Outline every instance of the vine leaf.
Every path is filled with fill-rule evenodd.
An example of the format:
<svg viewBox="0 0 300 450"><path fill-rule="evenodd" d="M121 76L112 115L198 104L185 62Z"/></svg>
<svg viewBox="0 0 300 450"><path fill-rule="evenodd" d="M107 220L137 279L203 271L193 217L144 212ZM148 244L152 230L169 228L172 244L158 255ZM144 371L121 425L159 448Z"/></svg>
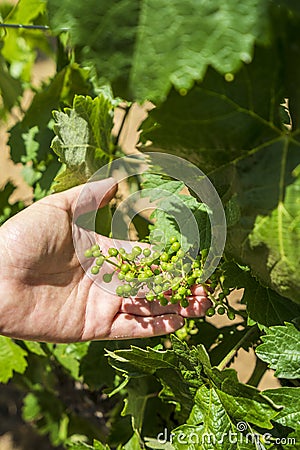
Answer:
<svg viewBox="0 0 300 450"><path fill-rule="evenodd" d="M238 5L234 0L227 1L215 0L213 6L208 2L199 2L195 0L181 1L155 0L131 1L127 0L107 2L103 0L90 1L88 8L77 2L68 1L68 7L57 0L49 0L50 20L53 26L58 32L61 27L70 26L71 43L78 47L80 59L97 67L99 75L105 80L109 80L117 90L117 95L123 95L129 91L135 100L163 101L172 85L179 89L189 90L196 79L201 81L209 64L222 74L238 71L242 61L251 62L255 41L267 43L269 35L268 26L267 1L247 0ZM84 23L79 19L84 15Z"/></svg>
<svg viewBox="0 0 300 450"><path fill-rule="evenodd" d="M212 367L207 353L203 345L190 348L173 335L171 338L173 351L165 350L156 350L149 348L143 350L133 347L129 350L120 350L113 352L109 352L110 362L115 368L124 372L131 377L141 377L151 374L155 375L163 386L160 397L166 401L181 405L182 411L187 420L187 412L190 417L187 423L203 426L205 430L213 419L223 432L227 432L228 420L234 424L241 419L256 425L271 429L272 425L270 421L278 415L278 409L268 398L264 396L255 388L239 383L236 372L230 369L220 371L217 367ZM227 418L222 424L221 417ZM217 407L214 412L212 404Z"/></svg>
<svg viewBox="0 0 300 450"><path fill-rule="evenodd" d="M113 146L111 133L113 125L113 116L114 104L112 98L103 91L99 96L93 99L88 96L75 96L73 104L73 108L65 108L64 112L54 111L54 118L55 120L54 131L56 135L53 140L51 146L54 151L65 166L65 170L61 172L55 179L54 188L55 191L61 191L85 182L92 176L97 169L108 163L111 159Z"/></svg>
<svg viewBox="0 0 300 450"><path fill-rule="evenodd" d="M296 448L295 444L300 432L300 388L281 387L283 388L271 389L267 390L262 393L271 399L275 403L284 407L279 413L275 420L278 423L285 427L289 427L295 431L288 433L289 438L295 438L295 443L286 444L285 448L292 450Z"/></svg>
<svg viewBox="0 0 300 450"><path fill-rule="evenodd" d="M172 236L176 236L181 243L182 247L187 249L194 244L195 232L195 224L199 233L199 238L200 248L208 248L210 241L210 233L209 210L207 206L199 201L194 197L182 192L186 185L182 181L165 179L162 175L154 173L144 173L142 180L143 189L141 192L142 197L149 197L150 202L156 202L157 207L152 213L151 218L156 220L154 225L149 225L149 241L158 245L162 239L164 246Z"/></svg>
<svg viewBox="0 0 300 450"><path fill-rule="evenodd" d="M275 369L275 376L282 378L296 379L300 377L300 333L295 326L287 322L284 326L275 326L267 329L267 334L261 338L263 343L257 347L256 352L258 357L269 364L270 368Z"/></svg>
<svg viewBox="0 0 300 450"><path fill-rule="evenodd" d="M264 326L283 325L285 321L291 321L296 317L300 316L300 306L287 298L283 297L271 289L260 284L256 278L252 276L249 268L239 266L232 261L227 261L222 266L224 273L224 287L239 289L243 289L240 302L246 304L249 318Z"/></svg>
<svg viewBox="0 0 300 450"><path fill-rule="evenodd" d="M0 383L7 383L10 378L12 378L14 371L23 374L27 366L26 355L27 357L27 352L9 338L0 335Z"/></svg>
<svg viewBox="0 0 300 450"><path fill-rule="evenodd" d="M167 100L160 108L153 109L142 126L142 141L152 140L152 147L146 146L147 151L157 150L170 152L188 159L209 175L224 203L229 205L230 216L225 252L241 264L249 266L252 272L262 284L269 287L282 296L299 303L300 273L300 218L299 197L300 173L299 128L288 130L281 124L280 113L280 104L286 90L285 81L282 75L281 51L275 46L268 48L257 48L252 64L244 66L236 75L233 81L229 83L212 69L208 71L203 82L195 87L184 97L172 90ZM273 70L269 77L262 76L271 66ZM292 118L293 124L297 122L296 112ZM292 32L283 29L283 33Z"/></svg>

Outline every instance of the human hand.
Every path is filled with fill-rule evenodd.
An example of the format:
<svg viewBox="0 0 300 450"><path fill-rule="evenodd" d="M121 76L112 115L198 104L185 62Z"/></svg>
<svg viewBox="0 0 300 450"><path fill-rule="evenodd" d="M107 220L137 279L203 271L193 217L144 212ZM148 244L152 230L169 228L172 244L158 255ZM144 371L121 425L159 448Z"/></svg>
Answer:
<svg viewBox="0 0 300 450"><path fill-rule="evenodd" d="M79 261L74 248L72 234L72 222L76 204L82 185L66 191L46 197L30 206L6 222L0 229L0 334L17 338L53 342L71 342L102 339L123 339L148 337L170 333L181 327L184 322L184 317L201 317L211 305L202 286L195 286L188 308L183 308L178 305L161 306L158 302L149 302L145 299L122 298L101 289L86 273ZM88 184L84 200L84 213L106 205L117 191L117 185L112 178ZM112 239L99 235L98 242L103 250L111 246Z"/></svg>

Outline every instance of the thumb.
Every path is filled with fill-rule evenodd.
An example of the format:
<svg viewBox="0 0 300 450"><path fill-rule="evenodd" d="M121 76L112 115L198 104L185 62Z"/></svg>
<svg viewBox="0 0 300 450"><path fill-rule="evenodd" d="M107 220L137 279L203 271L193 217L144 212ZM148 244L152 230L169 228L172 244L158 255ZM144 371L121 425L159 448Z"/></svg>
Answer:
<svg viewBox="0 0 300 450"><path fill-rule="evenodd" d="M87 182L86 184L77 186L66 191L52 195L51 198L52 203L56 204L66 210L71 212L74 222L80 215L94 211L108 204L111 199L113 198L117 191L118 187L115 179L111 177L100 181Z"/></svg>

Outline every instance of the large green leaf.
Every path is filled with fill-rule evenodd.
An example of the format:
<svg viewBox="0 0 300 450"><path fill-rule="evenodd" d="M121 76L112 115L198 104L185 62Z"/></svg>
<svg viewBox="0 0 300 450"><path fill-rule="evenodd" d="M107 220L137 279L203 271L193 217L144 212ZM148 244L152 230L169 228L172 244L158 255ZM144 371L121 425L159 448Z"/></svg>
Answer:
<svg viewBox="0 0 300 450"><path fill-rule="evenodd" d="M212 367L204 346L200 346L188 348L187 344L172 336L173 352L149 349L143 350L133 347L129 350L122 350L109 353L112 365L119 370L123 371L129 376L142 377L148 374L154 374L164 388L160 394L161 398L173 402L180 403L184 413L190 412L189 424L202 425L206 428L210 421L214 422L216 427L220 419L219 428L225 433L228 427L242 420L268 429L272 428L271 420L278 414L278 409L268 398L264 396L255 388L242 384L238 381L236 371L227 369L223 371ZM202 402L203 409L197 406L197 402ZM221 421L221 415L225 422ZM212 410L215 405L216 411ZM199 397L197 401L197 392Z"/></svg>
<svg viewBox="0 0 300 450"><path fill-rule="evenodd" d="M200 249L209 248L210 238L209 208L191 195L183 194L182 191L185 187L184 182L179 180L170 180L167 176L166 180L160 173L145 173L142 178L142 185L143 189L141 193L142 197L147 197L151 203L157 201L156 208L150 217L154 219L154 225L149 225L149 241L155 244L164 246L172 236L176 236L184 249L190 248L195 242L195 225L199 231L199 243Z"/></svg>
<svg viewBox="0 0 300 450"><path fill-rule="evenodd" d="M212 2L193 0L176 0L171 2L167 0L121 0L109 2L90 0L86 3L67 1L49 0L50 22L59 31L61 27L70 27L71 42L79 48L78 58L96 66L101 77L115 84L124 96L124 86L129 85L129 90L134 99L143 100L147 98L153 100L163 100L173 84L178 89L186 90L191 88L195 80L201 80L209 64L223 74L236 71L240 66L242 61L251 62L255 40L267 42L268 38L268 1L248 0L238 3L234 0L216 0ZM84 15L85 21L80 20Z"/></svg>
<svg viewBox="0 0 300 450"><path fill-rule="evenodd" d="M300 447L300 443L296 441L299 436L300 432L300 388L296 388L282 387L284 388L271 389L264 391L264 395L268 396L275 403L284 407L279 413L276 418L276 422L280 424L293 430L288 436L290 439L294 438L294 442L290 441L290 445L286 440L287 443L284 448L292 450L299 449Z"/></svg>
<svg viewBox="0 0 300 450"><path fill-rule="evenodd" d="M56 111L54 113L55 122L54 129L56 136L52 142L52 148L59 157L60 161L65 164L66 169L56 177L54 187L55 191L61 191L85 182L93 175L96 170L111 161L113 146L111 132L113 125L113 112L114 106L112 98L104 92L94 99L87 96L75 96L73 104L73 108L65 108L64 112Z"/></svg>
<svg viewBox="0 0 300 450"><path fill-rule="evenodd" d="M172 431L173 437L172 441L173 445L176 450L183 450L187 448L194 450L211 450L212 448L218 450L245 450L254 450L256 447L251 442L247 444L241 438L242 434L237 434L237 429L235 423L225 411L221 401L215 390L209 388L204 385L197 392L195 399L195 404L192 412L187 424L181 426ZM233 439L233 436L238 436L238 439Z"/></svg>
<svg viewBox="0 0 300 450"><path fill-rule="evenodd" d="M6 383L13 375L14 371L23 374L27 366L26 355L27 357L27 352L9 338L0 335L0 383Z"/></svg>
<svg viewBox="0 0 300 450"><path fill-rule="evenodd" d="M249 268L239 266L232 261L223 263L222 268L224 271L224 287L238 289L243 289L240 302L246 304L249 317L262 325L267 326L284 324L285 321L291 321L299 316L300 316L300 306L287 298L283 297L273 290L260 284L251 274Z"/></svg>
<svg viewBox="0 0 300 450"><path fill-rule="evenodd" d="M199 166L204 172L209 174L224 202L228 202L230 215L226 252L243 264L248 265L263 284L270 287L283 296L299 302L300 276L300 262L299 257L300 247L299 168L300 162L299 139L299 130L296 126L297 122L297 102L294 106L292 119L293 127L291 131L282 125L280 117L280 104L284 95L289 92L297 98L298 92L291 82L286 88L281 49L276 46L270 48L257 48L253 62L244 66L230 83L210 69L203 82L195 87L184 98L173 90L161 108L154 109L142 127L144 131L143 139L153 141L153 148L173 153L185 157ZM300 50L299 39L295 46ZM293 30L293 24L289 23L291 29L290 34ZM284 29L281 33L289 33ZM283 34L285 40L289 37Z"/></svg>
<svg viewBox="0 0 300 450"><path fill-rule="evenodd" d="M286 326L276 326L268 328L266 336L262 336L263 344L259 345L256 350L258 357L264 361L268 362L272 369L276 370L275 374L277 377L295 379L300 377L300 333L293 324L286 323Z"/></svg>

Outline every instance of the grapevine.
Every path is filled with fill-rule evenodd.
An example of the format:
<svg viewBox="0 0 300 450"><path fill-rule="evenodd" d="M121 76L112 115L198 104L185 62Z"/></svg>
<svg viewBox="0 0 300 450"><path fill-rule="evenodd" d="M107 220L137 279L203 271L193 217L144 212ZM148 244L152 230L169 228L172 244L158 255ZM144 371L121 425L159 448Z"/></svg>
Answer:
<svg viewBox="0 0 300 450"><path fill-rule="evenodd" d="M152 250L148 247L143 249L136 244L129 253L123 248L110 247L105 255L98 244L94 244L84 252L85 257L94 260L89 273L95 276L101 276L104 283L110 283L115 276L119 282L115 290L115 294L125 298L138 296L142 291L147 301L152 302L156 300L163 306L170 304L180 304L181 307L186 308L193 297L193 286L200 283L203 269L208 252L206 248L202 250L193 258L188 251L184 251L177 237L172 236L163 251ZM235 311L229 306L228 297L231 290L222 286L222 268L220 265L207 281L202 284L212 305L205 314L210 317L217 313L221 315L226 314L231 321L235 318ZM105 262L112 268L112 272L100 271Z"/></svg>

